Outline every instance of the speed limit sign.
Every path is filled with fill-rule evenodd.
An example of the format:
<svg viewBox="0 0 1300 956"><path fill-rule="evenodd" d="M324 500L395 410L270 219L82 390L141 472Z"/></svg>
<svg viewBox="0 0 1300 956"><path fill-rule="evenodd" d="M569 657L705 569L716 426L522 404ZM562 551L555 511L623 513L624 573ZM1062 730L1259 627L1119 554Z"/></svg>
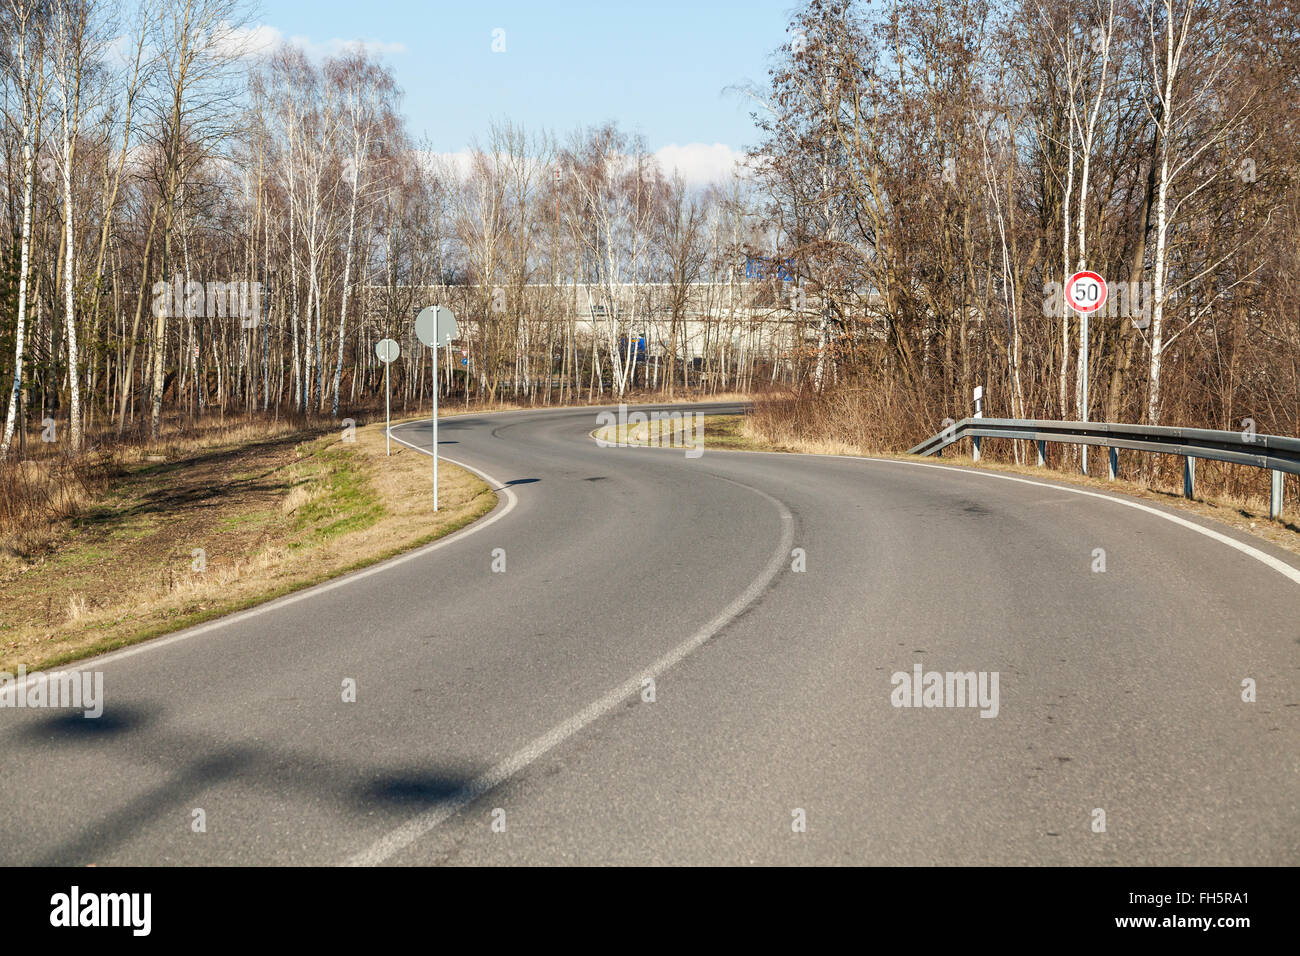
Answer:
<svg viewBox="0 0 1300 956"><path fill-rule="evenodd" d="M1095 272L1085 271L1074 274L1065 287L1065 297L1067 302L1076 312L1089 313L1096 311L1106 302L1108 295L1107 285L1104 279Z"/></svg>

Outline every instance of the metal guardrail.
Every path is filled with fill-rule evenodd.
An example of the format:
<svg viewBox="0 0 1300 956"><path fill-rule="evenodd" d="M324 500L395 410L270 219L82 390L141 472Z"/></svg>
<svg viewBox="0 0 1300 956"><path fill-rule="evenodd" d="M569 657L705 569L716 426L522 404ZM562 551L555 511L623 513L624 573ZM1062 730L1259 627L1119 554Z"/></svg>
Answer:
<svg viewBox="0 0 1300 956"><path fill-rule="evenodd" d="M1184 456L1184 493L1187 498L1195 497L1195 462L1198 458L1271 469L1270 518L1281 517L1283 505L1283 474L1300 474L1300 439L1247 432L1105 423L1034 420L996 419L979 417L960 420L909 450L909 454L924 456L940 455L943 449L964 438L972 439L975 459L979 460L981 439L986 438L1004 438L1034 441L1037 446L1039 468L1045 464L1045 446L1047 442L1102 446L1108 449L1108 477L1113 481L1118 471L1118 450L1125 449Z"/></svg>

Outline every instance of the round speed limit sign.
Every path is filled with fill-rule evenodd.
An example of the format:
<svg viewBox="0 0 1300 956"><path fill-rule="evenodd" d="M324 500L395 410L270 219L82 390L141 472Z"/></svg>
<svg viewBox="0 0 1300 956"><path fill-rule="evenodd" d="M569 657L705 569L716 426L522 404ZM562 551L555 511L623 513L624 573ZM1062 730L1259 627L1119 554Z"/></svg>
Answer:
<svg viewBox="0 0 1300 956"><path fill-rule="evenodd" d="M1095 272L1085 271L1077 273L1071 277L1065 288L1065 297L1067 302L1076 312L1089 313L1096 311L1107 301L1108 291L1105 280Z"/></svg>

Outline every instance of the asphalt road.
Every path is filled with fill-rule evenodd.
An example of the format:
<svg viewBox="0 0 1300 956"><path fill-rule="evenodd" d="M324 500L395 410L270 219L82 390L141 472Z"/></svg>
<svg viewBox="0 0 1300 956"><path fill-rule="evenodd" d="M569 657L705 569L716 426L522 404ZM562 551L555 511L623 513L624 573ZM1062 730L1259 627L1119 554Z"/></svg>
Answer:
<svg viewBox="0 0 1300 956"><path fill-rule="evenodd" d="M499 864L504 863L1297 864L1300 853L1300 561L1261 542L1175 511L1053 484L906 462L634 448L600 448L589 438L597 413L588 409L462 417L440 423L441 454L480 471L500 490L497 510L450 539L387 564L200 628L81 665L104 673L106 712L97 721L66 712L0 709L0 859L4 864ZM928 671L998 674L996 717L972 707L898 707L892 674ZM427 449L429 425L410 424L394 434ZM1257 701L1242 701L1244 679L1255 681ZM346 679L356 681L356 702L342 700Z"/></svg>

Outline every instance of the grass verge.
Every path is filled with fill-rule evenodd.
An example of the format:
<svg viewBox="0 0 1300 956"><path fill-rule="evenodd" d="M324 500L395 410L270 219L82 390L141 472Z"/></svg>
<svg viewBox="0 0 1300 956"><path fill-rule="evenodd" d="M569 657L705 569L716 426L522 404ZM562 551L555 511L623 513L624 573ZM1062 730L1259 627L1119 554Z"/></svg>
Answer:
<svg viewBox="0 0 1300 956"><path fill-rule="evenodd" d="M440 469L440 511L432 511L430 458L395 442L392 457L386 457L382 423L355 428L355 441L342 441L338 431L272 434L130 463L73 515L49 524L39 549L0 549L0 670L47 668L135 643L237 611L389 558L455 531L492 509L497 498L480 478L445 461Z"/></svg>

